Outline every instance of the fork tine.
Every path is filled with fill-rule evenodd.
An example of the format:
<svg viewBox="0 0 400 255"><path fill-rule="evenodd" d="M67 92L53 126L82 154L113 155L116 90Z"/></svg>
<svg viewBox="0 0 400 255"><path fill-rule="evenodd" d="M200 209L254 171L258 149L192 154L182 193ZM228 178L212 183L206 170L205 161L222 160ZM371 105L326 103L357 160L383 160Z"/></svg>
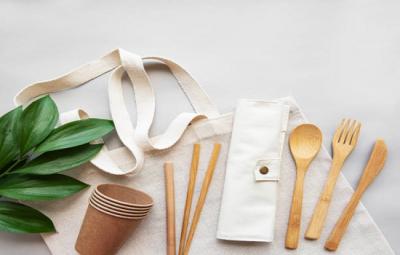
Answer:
<svg viewBox="0 0 400 255"><path fill-rule="evenodd" d="M344 143L349 125L350 123L350 119L345 119L344 126L343 124L342 130L340 134L340 136L338 140L338 143Z"/></svg>
<svg viewBox="0 0 400 255"><path fill-rule="evenodd" d="M347 130L346 131L345 139L344 139L343 143L346 144L350 144L352 135L353 135L356 125L357 122L354 120L349 120L350 122Z"/></svg>
<svg viewBox="0 0 400 255"><path fill-rule="evenodd" d="M334 134L333 141L334 143L338 143L343 130L343 127L345 123L346 119L342 119L341 123L340 124L336 129L335 133Z"/></svg>
<svg viewBox="0 0 400 255"><path fill-rule="evenodd" d="M359 122L357 122L357 124L352 134L351 138L350 145L356 145L358 140L359 135L361 127L361 123Z"/></svg>

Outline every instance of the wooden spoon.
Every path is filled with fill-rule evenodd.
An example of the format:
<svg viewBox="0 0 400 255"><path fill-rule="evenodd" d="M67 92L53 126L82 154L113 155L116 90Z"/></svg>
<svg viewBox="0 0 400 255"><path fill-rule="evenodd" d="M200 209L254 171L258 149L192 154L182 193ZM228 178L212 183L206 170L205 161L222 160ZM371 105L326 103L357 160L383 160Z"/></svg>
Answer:
<svg viewBox="0 0 400 255"><path fill-rule="evenodd" d="M291 152L297 167L296 179L291 208L286 237L285 247L289 249L296 249L298 246L302 209L303 189L305 174L310 164L319 152L322 142L322 134L319 128L311 124L304 124L295 128L290 135L289 143Z"/></svg>

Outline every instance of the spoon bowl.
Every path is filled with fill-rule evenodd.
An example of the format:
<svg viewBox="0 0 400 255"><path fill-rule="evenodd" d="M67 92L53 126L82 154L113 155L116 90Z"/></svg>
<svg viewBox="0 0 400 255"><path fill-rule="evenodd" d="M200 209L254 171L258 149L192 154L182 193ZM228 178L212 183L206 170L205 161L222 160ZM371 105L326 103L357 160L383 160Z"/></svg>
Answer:
<svg viewBox="0 0 400 255"><path fill-rule="evenodd" d="M291 133L289 143L291 152L294 159L296 163L297 168L299 171L299 167L305 171L308 166L318 153L320 149L322 142L322 134L319 128L312 124L304 124L295 128Z"/></svg>

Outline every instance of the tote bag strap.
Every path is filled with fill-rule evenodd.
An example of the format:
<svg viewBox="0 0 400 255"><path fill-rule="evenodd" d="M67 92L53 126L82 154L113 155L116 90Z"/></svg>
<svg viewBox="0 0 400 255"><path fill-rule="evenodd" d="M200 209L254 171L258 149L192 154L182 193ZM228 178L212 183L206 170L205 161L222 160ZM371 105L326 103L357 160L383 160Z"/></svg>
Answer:
<svg viewBox="0 0 400 255"><path fill-rule="evenodd" d="M84 65L66 74L55 79L37 83L27 86L17 94L14 100L17 105L24 104L41 95L77 87L109 71L114 69L110 77L108 89L110 108L118 136L136 160L136 164L128 169L123 168L113 161L105 147L91 162L104 171L114 174L136 173L142 168L144 160L144 151L166 149L175 144L183 134L189 124L194 120L207 117L217 117L219 113L206 94L194 80L189 73L177 64L167 59L156 57L143 58L121 49L117 49L97 60ZM181 113L174 119L163 134L153 137L149 137L149 132L154 119L155 107L155 98L150 81L144 68L143 59L162 62L170 69L195 110L195 113ZM135 129L130 120L129 113L124 100L121 80L125 71L131 81L134 90L137 112L137 124Z"/></svg>

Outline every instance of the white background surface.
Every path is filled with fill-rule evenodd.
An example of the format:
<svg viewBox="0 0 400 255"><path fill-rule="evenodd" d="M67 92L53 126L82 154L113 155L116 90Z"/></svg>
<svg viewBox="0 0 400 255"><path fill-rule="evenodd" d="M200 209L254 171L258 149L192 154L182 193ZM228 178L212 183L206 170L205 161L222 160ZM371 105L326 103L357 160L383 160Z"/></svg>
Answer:
<svg viewBox="0 0 400 255"><path fill-rule="evenodd" d="M311 121L320 126L325 136L324 144L328 147L335 128L342 117L351 117L362 121L363 127L358 146L342 171L355 188L375 138L381 137L386 140L390 153L385 169L363 198L364 203L396 252L400 253L400 207L398 196L400 192L400 136L399 132L400 126L400 2L387 0L287 1L282 0L266 1L141 1L69 0L55 1L1 0L0 7L0 112L4 113L12 107L12 97L24 86L35 81L52 78L118 47L143 55L162 55L173 59L187 68L198 80L223 112L232 111L239 97L268 99L290 95L295 97ZM107 117L106 75L84 87L55 95L61 111L81 107L86 109L95 116ZM165 72L152 67L151 72L159 102L155 131L163 130L175 114L190 108L178 91L173 79ZM49 254L39 235L16 235L0 233L1 254Z"/></svg>

